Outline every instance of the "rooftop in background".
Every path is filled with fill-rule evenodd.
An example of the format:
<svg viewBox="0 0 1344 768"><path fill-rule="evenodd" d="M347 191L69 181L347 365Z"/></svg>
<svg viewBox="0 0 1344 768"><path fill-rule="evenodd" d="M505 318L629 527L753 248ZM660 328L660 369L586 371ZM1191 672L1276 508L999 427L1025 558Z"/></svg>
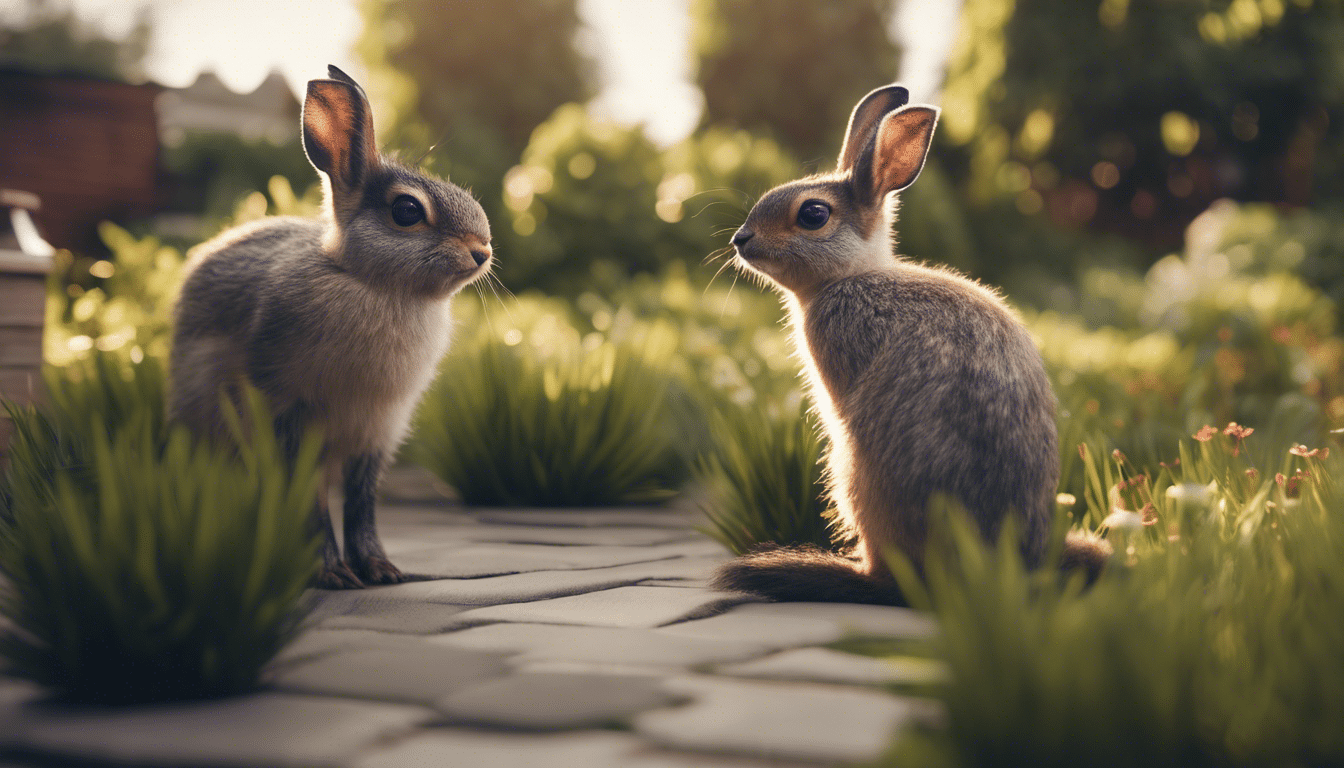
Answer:
<svg viewBox="0 0 1344 768"><path fill-rule="evenodd" d="M160 95L156 104L161 140L168 146L178 145L188 132L211 131L235 134L247 140L266 139L279 145L296 137L301 106L285 78L278 70L274 70L250 93L233 92L211 69L200 73L192 84L183 88L170 88Z"/></svg>

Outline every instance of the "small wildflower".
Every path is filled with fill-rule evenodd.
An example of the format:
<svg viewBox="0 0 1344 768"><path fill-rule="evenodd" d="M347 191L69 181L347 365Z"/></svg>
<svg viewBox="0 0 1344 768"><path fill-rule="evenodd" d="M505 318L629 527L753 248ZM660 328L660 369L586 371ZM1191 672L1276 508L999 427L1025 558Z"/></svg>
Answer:
<svg viewBox="0 0 1344 768"><path fill-rule="evenodd" d="M1186 502L1198 505L1205 504L1216 489L1216 482L1210 482L1207 486L1196 483L1184 483L1171 486L1166 489L1167 498L1180 502Z"/></svg>
<svg viewBox="0 0 1344 768"><path fill-rule="evenodd" d="M1067 493L1059 493L1056 498L1056 503L1063 506L1072 506L1076 504L1077 500L1075 496Z"/></svg>
<svg viewBox="0 0 1344 768"><path fill-rule="evenodd" d="M1232 455L1237 457L1241 449L1243 440L1254 432L1254 428L1243 427L1234 422L1229 422L1223 434L1234 439L1235 443Z"/></svg>
<svg viewBox="0 0 1344 768"><path fill-rule="evenodd" d="M1120 450L1116 449L1112 451L1112 457L1115 462L1119 464L1126 464L1126 457Z"/></svg>
<svg viewBox="0 0 1344 768"><path fill-rule="evenodd" d="M1085 444L1081 443L1077 447L1077 449L1081 460L1087 460L1087 449Z"/></svg>
<svg viewBox="0 0 1344 768"><path fill-rule="evenodd" d="M1286 479L1285 475L1282 473L1275 473L1275 483L1281 487L1284 486Z"/></svg>
<svg viewBox="0 0 1344 768"><path fill-rule="evenodd" d="M1326 459L1329 455L1329 451L1328 447L1316 449L1309 449L1306 445L1298 444L1289 449L1290 454L1305 458L1318 458L1322 460Z"/></svg>
<svg viewBox="0 0 1344 768"><path fill-rule="evenodd" d="M1201 442L1207 442L1213 438L1219 432L1214 426L1206 425L1193 435L1193 438Z"/></svg>
<svg viewBox="0 0 1344 768"><path fill-rule="evenodd" d="M1250 468L1245 470L1245 474L1248 479L1251 483L1255 483L1258 479L1258 471L1254 468Z"/></svg>
<svg viewBox="0 0 1344 768"><path fill-rule="evenodd" d="M1158 519L1155 506L1150 502L1144 505L1140 512L1142 525L1146 527L1155 525Z"/></svg>
<svg viewBox="0 0 1344 768"><path fill-rule="evenodd" d="M1180 465L1180 459L1174 459L1170 464L1163 462L1159 461L1159 465L1163 468L1168 469L1174 469Z"/></svg>
<svg viewBox="0 0 1344 768"><path fill-rule="evenodd" d="M1138 530L1144 527L1144 517L1138 513L1116 507L1103 521L1103 526L1113 529L1122 530Z"/></svg>

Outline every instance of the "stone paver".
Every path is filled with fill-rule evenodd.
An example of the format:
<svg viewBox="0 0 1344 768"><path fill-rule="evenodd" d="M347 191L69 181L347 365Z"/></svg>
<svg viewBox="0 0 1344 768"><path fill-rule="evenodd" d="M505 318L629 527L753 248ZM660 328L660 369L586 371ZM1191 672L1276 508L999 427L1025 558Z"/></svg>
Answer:
<svg viewBox="0 0 1344 768"><path fill-rule="evenodd" d="M404 571L435 576L433 580L339 592L313 591L305 631L264 671L262 691L235 699L116 710L79 710L44 703L37 688L0 679L0 766L9 758L45 765L81 761L110 766L417 766L426 765L677 768L805 768L868 759L885 748L897 727L917 716L933 722L927 702L894 696L883 685L933 680L940 668L917 659L874 660L820 647L853 634L923 639L935 631L931 621L907 609L827 604L769 604L705 587L728 553L692 527L702 519L686 502L677 509L583 510L471 510L452 506L402 505L379 509L380 532L390 556ZM400 490L408 497L438 492L413 476Z"/></svg>
<svg viewBox="0 0 1344 768"><path fill-rule="evenodd" d="M922 684L941 682L947 678L944 668L933 662L918 658L877 659L823 648L811 647L785 650L767 657L744 662L718 665L714 668L717 673L730 676L796 681L804 681L864 685L877 685L897 683Z"/></svg>
<svg viewBox="0 0 1344 768"><path fill-rule="evenodd" d="M615 725L638 713L674 703L679 698L664 688L660 677L648 675L574 674L523 672L460 690L439 700L436 706L449 720L476 724L546 730Z"/></svg>
<svg viewBox="0 0 1344 768"><path fill-rule="evenodd" d="M836 686L746 681L694 676L669 679L667 690L696 699L691 705L644 713L633 720L636 732L671 747L733 752L757 757L823 761L854 761L874 759L887 747L897 728L919 716L921 709L917 702L874 691Z"/></svg>
<svg viewBox="0 0 1344 768"><path fill-rule="evenodd" d="M272 681L276 688L303 693L313 693L411 703L431 704L453 691L502 674L508 669L501 654L421 642L392 648L343 648L324 653L309 661L293 663L279 671Z"/></svg>
<svg viewBox="0 0 1344 768"><path fill-rule="evenodd" d="M519 655L512 660L519 665L541 662L569 662L638 667L663 666L676 669L717 662L738 661L758 657L767 651L766 646L738 641L721 641L662 634L648 629L517 623L498 623L463 630L431 638L429 642L476 649L509 651Z"/></svg>
<svg viewBox="0 0 1344 768"><path fill-rule="evenodd" d="M928 637L935 629L928 618L908 609L882 606L817 603L757 603L739 606L717 616L661 627L659 632L710 639L735 640L763 643L775 648L828 644L851 634L865 634L912 638Z"/></svg>
<svg viewBox="0 0 1344 768"><path fill-rule="evenodd" d="M702 616L710 616L729 606L749 600L749 596L705 589L666 587L629 586L533 602L493 606L465 612L454 617L465 625L506 621L624 627L652 627Z"/></svg>
<svg viewBox="0 0 1344 768"><path fill-rule="evenodd" d="M17 715L7 747L80 759L123 762L135 765L196 766L226 766L239 765L312 767L344 765L368 747L384 739L403 734L435 717L432 710L421 707L271 693L213 701L110 710L27 706Z"/></svg>

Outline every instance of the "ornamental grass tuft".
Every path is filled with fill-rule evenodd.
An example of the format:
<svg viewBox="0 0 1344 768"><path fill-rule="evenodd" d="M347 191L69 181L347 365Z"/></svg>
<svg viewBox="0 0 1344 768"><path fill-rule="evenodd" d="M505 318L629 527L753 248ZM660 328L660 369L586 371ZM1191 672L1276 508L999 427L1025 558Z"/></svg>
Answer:
<svg viewBox="0 0 1344 768"><path fill-rule="evenodd" d="M215 697L253 688L264 665L293 637L303 613L301 596L316 570L315 544L306 524L317 488L318 438L309 435L290 474L259 395L253 394L237 427L251 434L235 451L194 441L184 428L163 426L162 374L148 363L129 367L97 360L80 370L81 377L55 376L50 379L52 406L42 410L9 408L16 430L5 482L6 510L0 525L0 569L7 584L0 596L0 612L13 627L0 637L0 651L11 674L48 686L59 698L80 703L116 704Z"/></svg>
<svg viewBox="0 0 1344 768"><path fill-rule="evenodd" d="M727 406L716 413L711 423L714 450L698 458L694 474L710 495L702 507L710 523L702 530L736 554L744 554L764 544L794 545L811 544L825 548L837 547L826 499L821 460L823 441L807 415L798 405L777 416L752 406L738 407Z"/></svg>
<svg viewBox="0 0 1344 768"><path fill-rule="evenodd" d="M1180 445L1180 461L1158 469L1134 468L1123 454L1097 455L1085 450L1089 506L1104 505L1103 524L1117 549L1116 562L1086 590L1078 578L1064 583L1047 569L1028 573L1007 537L998 548L984 544L966 523L950 525L950 556L930 558L924 583L905 577L907 593L937 614L941 630L934 655L947 665L951 681L936 691L948 713L946 729L908 730L897 739L883 764L947 766L1334 766L1344 761L1344 524L1337 484L1339 466L1322 447L1295 446L1277 451L1276 464L1255 466L1250 456L1270 453L1241 425L1202 429Z"/></svg>
<svg viewBox="0 0 1344 768"><path fill-rule="evenodd" d="M576 341L546 355L527 344L511 345L484 338L471 349L453 353L421 406L411 457L458 490L465 502L472 505L567 507L604 506L661 501L672 496L681 481L683 463L674 448L677 429L669 402L671 378L643 363L636 351L605 341L591 349L582 349Z"/></svg>

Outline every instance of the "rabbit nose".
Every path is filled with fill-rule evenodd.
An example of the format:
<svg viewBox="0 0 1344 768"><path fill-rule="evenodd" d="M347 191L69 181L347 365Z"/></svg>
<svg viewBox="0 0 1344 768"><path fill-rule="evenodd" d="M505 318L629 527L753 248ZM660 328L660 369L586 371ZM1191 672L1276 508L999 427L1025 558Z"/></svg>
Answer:
<svg viewBox="0 0 1344 768"><path fill-rule="evenodd" d="M734 235L731 240L732 245L739 248L746 244L751 239L754 237L754 232L744 228L740 228Z"/></svg>
<svg viewBox="0 0 1344 768"><path fill-rule="evenodd" d="M489 250L479 249L472 249L470 252L472 257L477 265L482 265L490 258L491 254Z"/></svg>

